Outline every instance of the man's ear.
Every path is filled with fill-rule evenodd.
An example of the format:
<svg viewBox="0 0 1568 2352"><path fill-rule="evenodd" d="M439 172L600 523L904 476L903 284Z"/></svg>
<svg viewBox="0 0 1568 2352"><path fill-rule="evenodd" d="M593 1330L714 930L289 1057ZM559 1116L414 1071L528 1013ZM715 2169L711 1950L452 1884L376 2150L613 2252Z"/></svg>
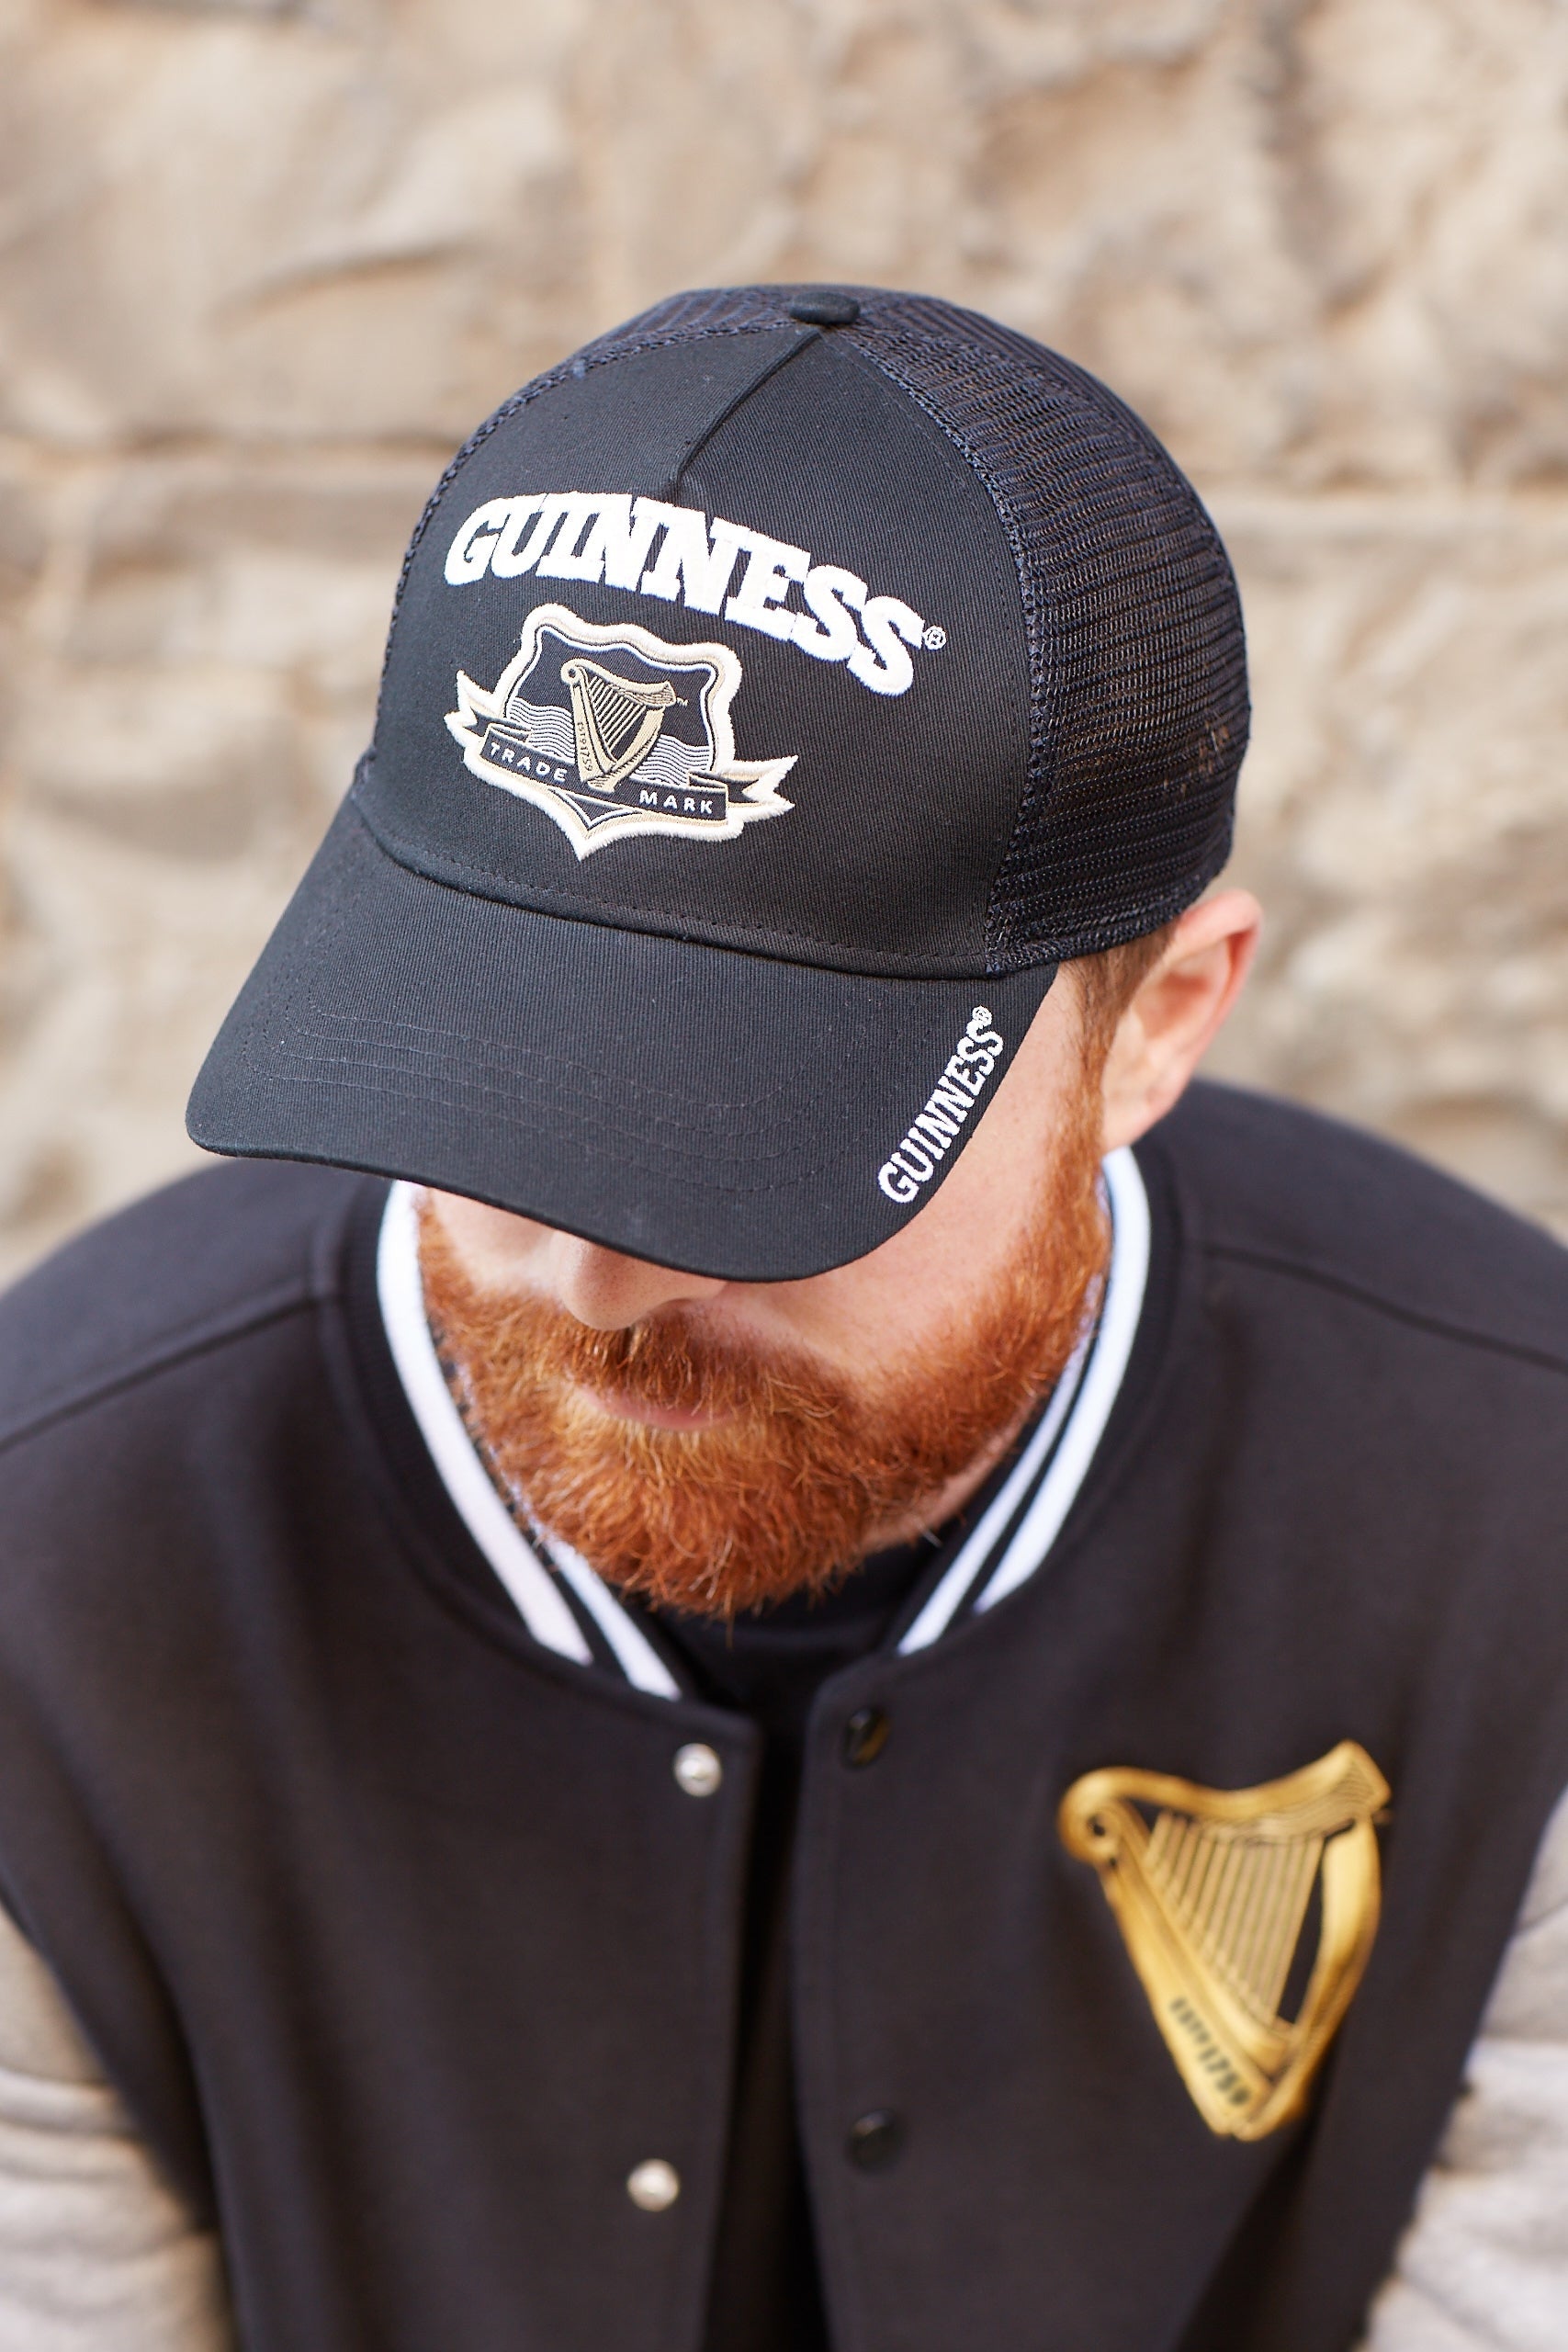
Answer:
<svg viewBox="0 0 1568 2352"><path fill-rule="evenodd" d="M1259 904L1249 892L1233 888L1202 901L1180 916L1165 948L1131 999L1116 1029L1103 1071L1104 1149L1135 1141L1175 1104L1240 992L1257 944L1262 919Z"/></svg>

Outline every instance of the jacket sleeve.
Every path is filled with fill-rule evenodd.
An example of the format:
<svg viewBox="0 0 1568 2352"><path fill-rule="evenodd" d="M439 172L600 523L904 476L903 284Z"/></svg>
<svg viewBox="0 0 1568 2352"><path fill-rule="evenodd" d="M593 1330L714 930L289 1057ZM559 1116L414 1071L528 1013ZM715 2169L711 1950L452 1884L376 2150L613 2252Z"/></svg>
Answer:
<svg viewBox="0 0 1568 2352"><path fill-rule="evenodd" d="M1553 2352L1568 2340L1568 1797L1562 1798L1548 1826L1520 1917L1467 2066L1466 2082L1387 2281L1373 2308L1360 2352Z"/></svg>
<svg viewBox="0 0 1568 2352"><path fill-rule="evenodd" d="M217 2237L194 2224L152 2163L85 2042L49 1971L4 1911L0 1911L0 2352L234 2352Z"/></svg>

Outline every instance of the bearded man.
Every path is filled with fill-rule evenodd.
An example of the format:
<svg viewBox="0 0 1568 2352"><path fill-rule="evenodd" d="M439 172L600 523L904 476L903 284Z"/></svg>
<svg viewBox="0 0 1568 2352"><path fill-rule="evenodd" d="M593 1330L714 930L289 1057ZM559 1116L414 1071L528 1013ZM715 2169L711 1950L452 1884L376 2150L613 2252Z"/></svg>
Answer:
<svg viewBox="0 0 1568 2352"><path fill-rule="evenodd" d="M1281 1105L1189 1081L1243 981L1259 916L1245 891L1217 891L1247 724L1240 611L1214 526L1154 436L1093 378L1015 334L941 302L869 289L754 288L678 297L530 384L477 432L437 486L403 569L372 749L196 1084L192 1135L233 1158L79 1240L9 1298L0 1426L0 2346L72 2352L1428 2352L1555 2344L1568 2322L1562 1986L1568 1983L1568 1625L1559 1559L1568 1501L1568 1275L1555 1245L1386 1148Z"/></svg>

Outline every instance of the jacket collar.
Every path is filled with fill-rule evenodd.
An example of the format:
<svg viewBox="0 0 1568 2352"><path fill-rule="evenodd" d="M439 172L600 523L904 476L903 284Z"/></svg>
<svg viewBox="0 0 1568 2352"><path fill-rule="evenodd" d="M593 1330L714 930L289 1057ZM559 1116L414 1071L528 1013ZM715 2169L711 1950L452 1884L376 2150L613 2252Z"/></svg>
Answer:
<svg viewBox="0 0 1568 2352"><path fill-rule="evenodd" d="M391 1186L378 1250L378 1296L392 1358L411 1409L446 1494L536 1642L556 1655L584 1666L606 1664L638 1690L670 1700L685 1695L674 1671L630 1611L582 1557L555 1539L530 1540L517 1525L473 1444L442 1371L425 1316L418 1256L417 1188L400 1182ZM1123 1148L1107 1156L1102 1170L1112 1226L1112 1252L1099 1316L1082 1337L1055 1392L987 1509L935 1581L894 1646L901 1656L930 1647L960 1621L988 1610L1040 1571L1088 1474L1125 1376L1144 1304L1149 1263L1150 1221L1146 1193L1132 1151Z"/></svg>

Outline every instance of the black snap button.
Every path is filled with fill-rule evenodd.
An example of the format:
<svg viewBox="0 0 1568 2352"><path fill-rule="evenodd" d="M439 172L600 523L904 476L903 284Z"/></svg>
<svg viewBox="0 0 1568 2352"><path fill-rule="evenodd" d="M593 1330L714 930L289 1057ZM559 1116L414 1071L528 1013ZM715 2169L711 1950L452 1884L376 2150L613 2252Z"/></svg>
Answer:
<svg viewBox="0 0 1568 2352"><path fill-rule="evenodd" d="M855 1710L846 1721L843 1737L843 1754L845 1762L852 1767L864 1767L874 1761L884 1749L890 1735L890 1721L885 1711L874 1705Z"/></svg>
<svg viewBox="0 0 1568 2352"><path fill-rule="evenodd" d="M884 2169L895 2160L903 2146L905 2129L902 2120L892 2110L874 2110L857 2119L851 2128L847 2143L850 2158L860 2169L870 2171Z"/></svg>
<svg viewBox="0 0 1568 2352"><path fill-rule="evenodd" d="M852 296L830 290L795 299L786 305L787 315L799 322L823 327L840 326L854 322L860 315L860 303Z"/></svg>

